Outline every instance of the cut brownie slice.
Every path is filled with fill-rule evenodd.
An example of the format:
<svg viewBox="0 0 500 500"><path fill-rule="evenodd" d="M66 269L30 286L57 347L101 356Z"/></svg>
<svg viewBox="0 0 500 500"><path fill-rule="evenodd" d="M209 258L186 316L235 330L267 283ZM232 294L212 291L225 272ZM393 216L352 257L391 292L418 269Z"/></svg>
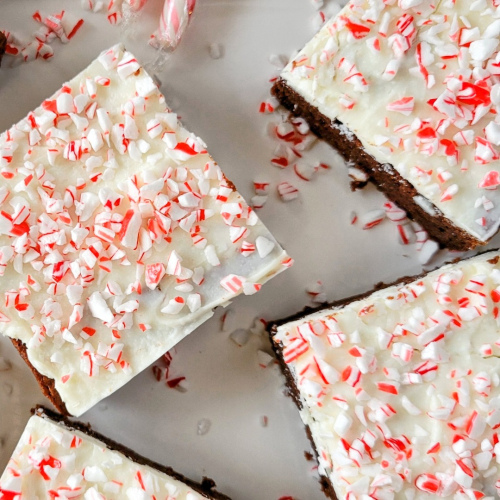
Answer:
<svg viewBox="0 0 500 500"><path fill-rule="evenodd" d="M229 498L215 490L215 483L207 478L200 484L186 478L172 469L155 463L141 456L121 445L95 432L87 425L70 421L44 408L38 407L29 421L11 458L0 480L0 499L41 498L63 499L80 498L87 500L119 498L135 500L157 498L177 500L199 500L206 498L217 500L229 500Z"/></svg>
<svg viewBox="0 0 500 500"><path fill-rule="evenodd" d="M472 9L469 0L433 2L429 0L389 2L366 0L351 0L341 12L325 26L285 68L272 90L285 106L308 121L314 131L339 150L347 160L354 162L368 173L380 189L425 227L432 237L450 248L462 250L484 244L497 232L500 222L500 124L498 117L500 102L500 55L499 51L500 7L495 0L485 0Z"/></svg>
<svg viewBox="0 0 500 500"><path fill-rule="evenodd" d="M132 378L213 315L213 308L226 304L239 293L252 294L259 290L262 284L292 263L287 255L209 155L202 140L182 127L153 81L130 52L117 45L99 56L91 65L19 123L0 136L0 315L0 330L11 338L35 373L46 394L61 412L78 416Z"/></svg>
<svg viewBox="0 0 500 500"><path fill-rule="evenodd" d="M420 498L497 498L500 494L499 436L500 414L500 312L500 251L494 251L441 268L424 276L404 279L398 284L356 297L276 323L270 329L273 345L316 452L322 481L330 498L346 499L383 498L413 499Z"/></svg>

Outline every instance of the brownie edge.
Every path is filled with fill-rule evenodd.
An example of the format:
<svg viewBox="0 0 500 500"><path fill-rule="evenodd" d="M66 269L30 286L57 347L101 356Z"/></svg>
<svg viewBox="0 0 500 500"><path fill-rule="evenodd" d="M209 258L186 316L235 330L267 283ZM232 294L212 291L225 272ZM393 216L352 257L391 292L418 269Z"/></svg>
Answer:
<svg viewBox="0 0 500 500"><path fill-rule="evenodd" d="M56 388L54 380L41 374L32 364L28 358L26 345L21 340L15 339L11 339L11 341L23 359L30 368L38 383L44 396L49 399L49 400L60 413L66 416L70 416L70 414L67 410L66 406Z"/></svg>
<svg viewBox="0 0 500 500"><path fill-rule="evenodd" d="M182 482L206 498L213 500L231 500L231 498L221 493L215 489L216 483L210 478L203 477L200 484L188 478L169 467L157 463L140 455L134 451L115 441L93 430L89 424L70 420L66 417L50 410L40 405L38 405L30 411L35 415L42 417L45 416L54 422L61 423L70 430L77 430L87 435L104 443L108 449L121 453L134 462L140 465L148 466L172 477L177 480Z"/></svg>
<svg viewBox="0 0 500 500"><path fill-rule="evenodd" d="M352 133L338 120L332 121L309 103L298 93L289 86L284 79L280 78L274 84L271 91L281 104L295 115L305 119L314 133L335 148L347 161L351 162L368 174L371 180L381 192L407 212L411 218L422 225L432 238L444 246L452 250L466 251L487 243L480 240L455 225L436 207L432 205L435 215L430 215L414 201L414 197L420 195L414 186L400 175L391 164L381 164L365 151L359 139Z"/></svg>

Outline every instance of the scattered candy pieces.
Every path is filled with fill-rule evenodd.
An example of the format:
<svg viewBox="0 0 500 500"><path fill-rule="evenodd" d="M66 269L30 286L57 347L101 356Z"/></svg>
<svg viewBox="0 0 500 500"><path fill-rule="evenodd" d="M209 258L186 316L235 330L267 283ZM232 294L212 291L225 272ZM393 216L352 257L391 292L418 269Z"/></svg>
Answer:
<svg viewBox="0 0 500 500"><path fill-rule="evenodd" d="M229 337L234 343L240 347L241 347L247 344L249 340L250 336L250 332L248 330L242 329L237 329L231 333Z"/></svg>
<svg viewBox="0 0 500 500"><path fill-rule="evenodd" d="M299 190L289 182L284 181L280 183L277 187L278 193L281 199L286 202L291 201L297 198L299 194Z"/></svg>
<svg viewBox="0 0 500 500"><path fill-rule="evenodd" d="M6 63L11 65L20 60L27 62L37 59L49 59L55 54L50 43L57 38L63 43L68 43L75 35L84 24L84 20L75 16L66 10L62 10L61 12L49 15L44 15L37 11L31 17L42 26L33 34L31 39L26 39L12 32L7 31L3 31L0 43L1 49L10 60ZM5 36L5 43L2 42Z"/></svg>
<svg viewBox="0 0 500 500"><path fill-rule="evenodd" d="M358 218L362 226L362 229L366 230L371 229L376 226L380 224L384 219L386 215L384 210L380 209L374 209L363 214Z"/></svg>
<svg viewBox="0 0 500 500"><path fill-rule="evenodd" d="M210 56L213 60L220 59L223 55L223 46L219 43L211 43L208 48Z"/></svg>
<svg viewBox="0 0 500 500"><path fill-rule="evenodd" d="M284 55L275 54L271 54L269 57L269 61L276 69L280 70L284 68L288 62L288 58Z"/></svg>
<svg viewBox="0 0 500 500"><path fill-rule="evenodd" d="M203 418L198 421L197 426L197 435L202 436L207 434L208 433L210 429L212 424L211 420L207 419L208 418Z"/></svg>
<svg viewBox="0 0 500 500"><path fill-rule="evenodd" d="M254 318L252 326L250 328L250 332L256 336L260 336L264 335L265 331L266 331L267 323L263 318L255 317L257 318Z"/></svg>
<svg viewBox="0 0 500 500"><path fill-rule="evenodd" d="M221 331L228 331L230 328L231 318L234 322L236 316L234 310L232 309L225 309L220 319L221 325Z"/></svg>
<svg viewBox="0 0 500 500"><path fill-rule="evenodd" d="M275 358L273 356L266 352L258 349L257 354L258 363L261 368L267 368L270 364L274 362Z"/></svg>
<svg viewBox="0 0 500 500"><path fill-rule="evenodd" d="M317 303L326 303L327 299L322 282L318 280L313 284L306 287L306 292L311 298L312 302Z"/></svg>

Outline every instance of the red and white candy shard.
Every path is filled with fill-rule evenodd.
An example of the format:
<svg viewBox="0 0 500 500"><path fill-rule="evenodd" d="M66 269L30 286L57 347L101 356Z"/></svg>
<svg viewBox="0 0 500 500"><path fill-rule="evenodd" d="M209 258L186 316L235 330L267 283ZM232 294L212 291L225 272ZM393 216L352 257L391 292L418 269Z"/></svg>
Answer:
<svg viewBox="0 0 500 500"><path fill-rule="evenodd" d="M201 500L205 497L180 480L150 467L135 462L123 454L110 448L104 443L80 431L68 428L64 424L54 422L39 410L36 415L30 419L15 449L7 467L0 478L0 497L5 499L32 498L35 491L39 498L101 500L107 498L132 498L136 499L157 498L164 498L180 500Z"/></svg>
<svg viewBox="0 0 500 500"><path fill-rule="evenodd" d="M497 457L499 451L500 401L500 252L494 251L437 270L409 284L388 287L347 305L322 310L278 327L274 340L282 346L283 359L289 368L299 392L302 404L301 417L310 430L318 453L320 473L330 478L339 499L388 498L442 498L458 500L470 498L497 498L500 494L500 467Z"/></svg>
<svg viewBox="0 0 500 500"><path fill-rule="evenodd" d="M500 4L497 0L447 0L438 2L427 0L350 0L340 13L325 24L321 30L285 68L281 74L286 83L330 120L342 122L345 130L354 132L365 150L381 164L391 164L401 176L414 186L418 193L419 205L426 204L431 217L438 213L436 207L454 224L481 242L487 242L498 230L500 223ZM488 209L475 201L484 196L491 202ZM293 161L279 154L275 161Z"/></svg>
<svg viewBox="0 0 500 500"><path fill-rule="evenodd" d="M62 10L61 12L48 15L45 15L36 10L31 17L42 26L34 33L30 39L25 39L11 32L3 31L7 39L5 54L14 58L28 62L37 59L42 59L47 60L53 56L54 52L50 43L57 38L63 43L68 43L75 35L84 24L84 20L74 15L66 10Z"/></svg>
<svg viewBox="0 0 500 500"><path fill-rule="evenodd" d="M203 141L182 127L151 78L132 54L117 45L106 51L83 72L0 137L0 296L0 331L26 344L30 361L41 374L52 379L70 414L79 415L128 381L211 316L214 307L226 303L239 293L254 294L266 280L288 267L289 258L211 158Z"/></svg>

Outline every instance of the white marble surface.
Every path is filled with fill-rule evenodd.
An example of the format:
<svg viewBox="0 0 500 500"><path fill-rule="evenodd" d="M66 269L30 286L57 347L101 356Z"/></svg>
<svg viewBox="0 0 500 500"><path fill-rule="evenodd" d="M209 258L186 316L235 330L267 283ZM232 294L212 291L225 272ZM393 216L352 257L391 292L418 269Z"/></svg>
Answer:
<svg viewBox="0 0 500 500"><path fill-rule="evenodd" d="M220 330L221 311L177 346L172 363L173 373L187 377L187 392L181 393L157 382L150 369L81 417L103 433L154 460L167 464L195 479L207 474L216 480L220 490L237 500L277 500L284 495L299 500L320 500L324 497L304 452L310 449L293 401L283 395L283 380L276 366L260 369L257 360L257 349L271 350L267 339L253 336L248 344L239 348L228 338L232 330L250 327L255 316L276 319L295 313L310 302L304 288L320 278L330 301L370 289L375 283L422 271L412 247L399 246L394 225L387 221L369 232L349 223L352 210L361 214L383 205L384 198L372 187L351 194L345 166L337 154L323 144L315 147L307 156L330 164L334 168L309 182L300 181L291 170L280 170L269 165L276 143L265 134L266 123L273 118L258 114L259 103L268 96L270 77L276 72L269 60L270 53L290 55L313 35L316 11L311 0L199 0L192 24L178 50L173 53L158 74L168 102L181 116L186 126L205 140L211 153L247 200L253 195L252 181L258 176L272 182L271 197L259 215L295 260L295 266L264 286L256 296L238 298L230 307L232 313L225 332ZM38 28L30 16L37 8L48 14L65 8L84 17L85 25L69 44L52 43L56 55L49 61L38 61L0 69L0 131L8 128L94 59L100 51L121 40L150 68L157 54L146 42L156 23L162 1L151 0L131 34L107 23L104 15L84 12L76 0L0 0L0 28L30 34ZM46 403L29 371L8 340L0 337L0 356L11 368L0 372L0 470L3 470L34 404ZM275 193L277 182L290 179L300 190L299 199L283 204ZM212 42L223 45L223 58L212 60L208 47ZM206 435L196 434L199 420L208 418L212 423ZM261 425L261 416L268 416L268 427ZM332 10L336 8L332 0L324 5Z"/></svg>

